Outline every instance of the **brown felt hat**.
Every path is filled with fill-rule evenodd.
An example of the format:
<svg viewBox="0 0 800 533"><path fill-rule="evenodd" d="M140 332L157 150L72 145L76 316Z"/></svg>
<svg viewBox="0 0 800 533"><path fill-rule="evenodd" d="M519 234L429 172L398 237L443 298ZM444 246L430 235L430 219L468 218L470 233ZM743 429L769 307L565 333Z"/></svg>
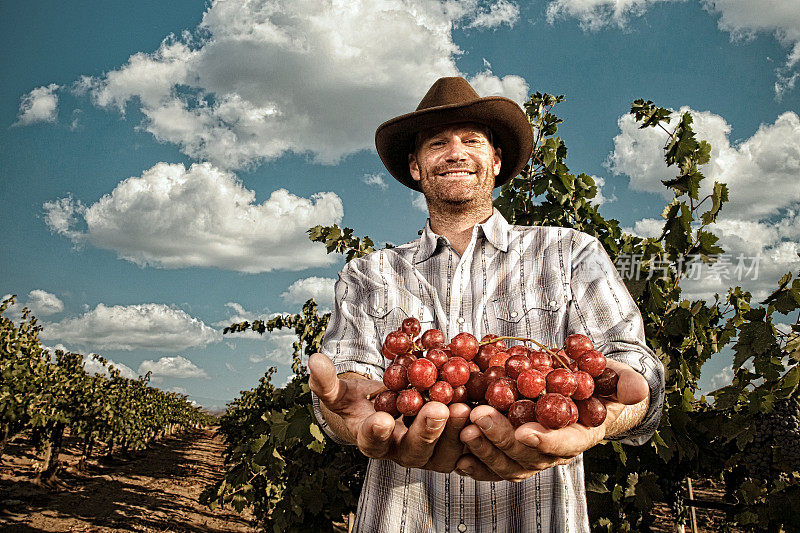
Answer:
<svg viewBox="0 0 800 533"><path fill-rule="evenodd" d="M505 97L493 96L481 98L465 79L460 77L445 77L437 80L424 97L415 111L389 120L378 127L375 138L377 151L388 171L399 181L410 188L420 191L419 182L412 178L409 170L408 155L412 150L415 137L418 132L434 127L455 123L472 122L484 125L492 131L494 146L501 148L502 165L494 186L499 186L520 173L531 156L534 142L532 128L524 112L517 103Z"/></svg>

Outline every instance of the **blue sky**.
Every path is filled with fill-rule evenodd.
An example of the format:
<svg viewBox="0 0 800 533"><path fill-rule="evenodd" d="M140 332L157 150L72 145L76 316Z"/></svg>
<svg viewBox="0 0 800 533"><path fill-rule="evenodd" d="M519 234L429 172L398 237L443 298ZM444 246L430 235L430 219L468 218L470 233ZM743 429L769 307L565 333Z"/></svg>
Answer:
<svg viewBox="0 0 800 533"><path fill-rule="evenodd" d="M3 200L0 294L16 294L40 316L45 345L104 355L136 374L152 369L157 386L185 392L205 406L220 406L254 384L269 365L279 366L279 383L288 375L291 335L222 337L221 328L231 322L295 311L310 295L329 308L333 281L343 261L305 240L304 230L318 223L340 223L383 243L413 240L426 217L415 195L387 175L374 151L372 139L378 123L412 109L438 76L464 74L482 95L501 94L522 102L533 90L567 95L559 108L570 169L598 177L602 184L602 212L642 235L656 233L665 199L659 180L672 176L661 164L661 135L655 130L639 131L625 115L633 99L644 97L668 108L693 110L698 133L715 147L705 175L729 183L733 196L716 229L729 253L760 256L758 279L740 283L762 297L783 273L798 270L800 186L800 88L794 88L800 71L800 13L794 0L555 0L525 3L508 0L344 2L228 2L31 2L0 5L0 70L0 190ZM708 297L731 283L706 277L686 284L691 296ZM720 356L703 373L704 390L720 383L728 361Z"/></svg>

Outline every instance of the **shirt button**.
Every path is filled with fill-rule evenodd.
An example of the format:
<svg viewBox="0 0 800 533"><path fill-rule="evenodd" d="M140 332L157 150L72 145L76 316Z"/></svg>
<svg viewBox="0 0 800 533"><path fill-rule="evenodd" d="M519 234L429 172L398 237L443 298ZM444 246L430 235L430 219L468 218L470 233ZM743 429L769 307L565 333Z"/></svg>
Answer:
<svg viewBox="0 0 800 533"><path fill-rule="evenodd" d="M511 312L510 315L512 318L516 318L518 314L515 310L514 312Z"/></svg>
<svg viewBox="0 0 800 533"><path fill-rule="evenodd" d="M459 324L463 324L465 321L466 320L462 317L459 317L457 320L457 321Z"/></svg>
<svg viewBox="0 0 800 533"><path fill-rule="evenodd" d="M467 526L463 523L460 523L457 528L459 532L463 533L467 530Z"/></svg>
<svg viewBox="0 0 800 533"><path fill-rule="evenodd" d="M550 301L549 304L552 308L553 307L557 306L557 302L555 301Z"/></svg>
<svg viewBox="0 0 800 533"><path fill-rule="evenodd" d="M382 307L378 307L377 310L378 313L383 312L383 308Z"/></svg>

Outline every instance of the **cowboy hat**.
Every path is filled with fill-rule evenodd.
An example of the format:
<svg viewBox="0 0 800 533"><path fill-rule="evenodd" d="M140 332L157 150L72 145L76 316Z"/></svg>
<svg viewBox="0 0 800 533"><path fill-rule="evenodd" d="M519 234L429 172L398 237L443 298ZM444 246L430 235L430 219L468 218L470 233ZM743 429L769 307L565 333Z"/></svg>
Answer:
<svg viewBox="0 0 800 533"><path fill-rule="evenodd" d="M533 150L533 134L531 126L523 110L514 101L504 97L492 96L481 98L463 77L444 77L437 80L425 95L415 111L389 120L378 127L375 137L377 152L388 171L399 181L410 188L420 191L419 183L410 176L408 156L413 149L413 144L416 134L428 128L456 123L472 122L484 125L492 131L495 147L501 148L502 162L500 171L495 180L495 187L499 186L518 174L525 166Z"/></svg>

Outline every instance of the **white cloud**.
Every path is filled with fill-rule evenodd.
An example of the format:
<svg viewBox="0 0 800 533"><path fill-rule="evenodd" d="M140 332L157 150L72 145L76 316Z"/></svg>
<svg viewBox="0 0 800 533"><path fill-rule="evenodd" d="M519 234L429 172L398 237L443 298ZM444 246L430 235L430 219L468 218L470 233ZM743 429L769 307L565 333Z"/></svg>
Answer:
<svg viewBox="0 0 800 533"><path fill-rule="evenodd" d="M513 3L506 0L500 0L495 3L490 5L489 8L478 12L472 21L467 25L468 27L489 28L496 28L506 23L510 28L516 23L519 17L519 8Z"/></svg>
<svg viewBox="0 0 800 533"><path fill-rule="evenodd" d="M192 347L201 347L221 340L220 333L179 309L156 303L121 306L107 306L102 303L78 317L65 319L58 322L43 324L42 340L56 340L66 343L87 346L100 350L132 350L139 349L169 351L181 350Z"/></svg>
<svg viewBox="0 0 800 533"><path fill-rule="evenodd" d="M196 31L165 39L156 52L133 54L125 65L98 78L82 77L75 85L73 93L88 93L96 105L124 111L127 105L138 105L145 118L143 127L161 141L177 144L188 156L227 168L241 168L291 152L311 154L317 162L334 163L347 154L372 147L375 127L389 118L411 111L437 77L460 75L454 60L461 52L451 37L454 27L495 27L500 24L513 24L519 15L516 6L507 0L490 1L385 0L380 2L365 0L324 2L301 0L293 2L230 0L212 2ZM519 101L524 101L528 86L517 75L500 78L486 71L474 79L479 94L489 87Z"/></svg>
<svg viewBox="0 0 800 533"><path fill-rule="evenodd" d="M597 30L609 24L614 24L620 27L625 27L630 17L641 15L652 3L673 1L675 0L551 0L546 9L547 20L551 23L560 18L573 17L577 18L584 29Z"/></svg>
<svg viewBox="0 0 800 533"><path fill-rule="evenodd" d="M428 214L428 210L426 200L423 194L419 192L413 191L411 194L412 199L411 202L413 207Z"/></svg>
<svg viewBox="0 0 800 533"><path fill-rule="evenodd" d="M110 359L106 358L106 365L104 365L90 354L90 355L84 357L83 367L86 372L92 374L98 374L106 376L109 376L109 367L113 366L114 369L119 370L121 376L130 379L137 379L138 374L125 364L117 363Z"/></svg>
<svg viewBox="0 0 800 533"><path fill-rule="evenodd" d="M35 316L43 316L57 313L63 311L64 305L62 301L55 295L39 289L31 290L28 296L28 301L26 306L30 308Z"/></svg>
<svg viewBox="0 0 800 533"><path fill-rule="evenodd" d="M175 356L171 357L162 357L158 361L148 360L143 361L139 367L139 372L142 376L148 372L152 372L152 377L162 378L166 377L173 378L207 378L209 377L205 370L201 369L188 359L181 356Z"/></svg>
<svg viewBox="0 0 800 533"><path fill-rule="evenodd" d="M17 120L13 125L16 126L24 126L39 122L55 122L57 118L58 95L55 93L60 87L56 84L45 85L34 89L22 97Z"/></svg>
<svg viewBox="0 0 800 533"><path fill-rule="evenodd" d="M330 309L333 303L334 287L336 280L332 278L313 277L309 277L298 280L291 284L285 292L281 294L281 297L286 303L302 305L310 298L314 298L317 304L321 307Z"/></svg>
<svg viewBox="0 0 800 533"><path fill-rule="evenodd" d="M384 179L383 174L379 173L374 173L372 174L366 174L362 177L362 181L366 184L371 186L375 186L383 190L387 190L388 186Z"/></svg>
<svg viewBox="0 0 800 533"><path fill-rule="evenodd" d="M726 366L713 376L710 383L709 390L712 391L716 390L724 386L731 384L734 374L732 366Z"/></svg>
<svg viewBox="0 0 800 533"><path fill-rule="evenodd" d="M615 195L607 198L603 194L603 188L606 184L605 179L601 177L597 176L591 176L593 179L597 188L597 192L595 196L592 200L593 204L598 206L615 201L617 199Z"/></svg>
<svg viewBox="0 0 800 533"><path fill-rule="evenodd" d="M729 139L731 127L721 116L706 112L698 112L684 108L692 113L697 137L709 141L712 147L710 162L701 169L706 176L700 192L701 198L709 193L714 181L726 183L729 189L729 202L723 207L717 222L708 228L721 238L718 243L726 253L714 267L703 266L682 283L685 297L712 300L715 293L724 296L729 286L740 286L752 292L756 300L764 299L776 286L776 282L783 274L800 269L800 189L796 184L800 172L800 117L792 112L783 113L771 124L762 124L750 138L732 145ZM663 149L666 133L657 128L639 129L630 114L619 119L620 133L614 140L614 151L609 155L608 165L614 173L629 175L632 189L660 193L670 199L674 194L659 181L675 176L676 170L665 167ZM663 227L662 219L644 219L636 222L631 231L641 236L658 237ZM678 120L675 112L671 121L673 126Z"/></svg>
<svg viewBox="0 0 800 533"><path fill-rule="evenodd" d="M68 237L77 245L88 243L98 248L115 250L119 257L142 266L148 265L161 268L212 267L250 273L257 273L280 269L297 270L314 266L327 266L338 259L326 254L324 245L309 241L306 231L310 226L338 224L343 216L342 202L335 193L317 193L309 199L295 196L283 189L275 190L264 203L255 203L255 193L245 188L233 173L220 170L208 163L194 164L187 170L182 164L158 163L139 177L126 178L109 194L87 207L69 197L44 204L45 220L52 231Z"/></svg>
<svg viewBox="0 0 800 533"><path fill-rule="evenodd" d="M725 182L729 188L730 203L723 209L725 213L736 212L744 219L760 218L777 214L800 201L800 189L797 185L797 179L800 174L800 117L792 111L781 114L773 124L763 124L748 140L732 145L729 139L731 127L722 117L706 111L701 112L682 107L680 112L690 111L694 120L693 126L698 138L709 141L712 147L710 163L701 168L706 177L701 195L707 194L715 181ZM629 175L631 189L661 193L666 198L672 198L670 190L663 186L660 180L676 176L676 167L666 168L663 149L667 134L658 128L639 129L632 115L626 114L619 119L620 134L614 138L614 149L607 162L613 173ZM678 113L673 113L670 129L677 123Z"/></svg>
<svg viewBox="0 0 800 533"><path fill-rule="evenodd" d="M785 64L777 70L778 80L775 85L776 96L780 98L784 93L794 88L798 73L793 71L800 61L800 8L796 0L703 0L704 7L711 12L720 14L718 25L720 29L729 32L733 39L748 39L759 33L772 33L784 47L789 49Z"/></svg>
<svg viewBox="0 0 800 533"><path fill-rule="evenodd" d="M267 362L268 363L282 365L291 365L293 352L293 343L297 341L297 336L292 330L278 330L271 333L265 333L264 338L266 344L263 349L258 353L253 353L247 357L249 362L255 364Z"/></svg>

